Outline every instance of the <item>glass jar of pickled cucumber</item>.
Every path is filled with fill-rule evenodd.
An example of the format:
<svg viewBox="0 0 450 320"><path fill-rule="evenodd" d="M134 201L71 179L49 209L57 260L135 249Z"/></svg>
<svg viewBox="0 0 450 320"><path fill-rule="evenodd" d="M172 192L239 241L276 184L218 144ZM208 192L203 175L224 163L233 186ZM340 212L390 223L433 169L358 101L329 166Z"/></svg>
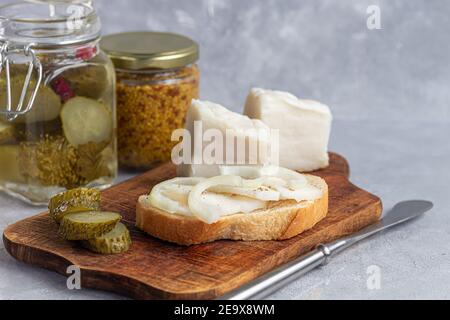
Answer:
<svg viewBox="0 0 450 320"><path fill-rule="evenodd" d="M192 100L199 97L199 70L196 63L199 57L199 46L189 38L180 35L169 33L145 32L134 32L110 35L103 38L101 42L101 47L111 58L116 68L117 82L118 145L119 162L122 167L137 169L148 169L170 160L172 149L177 143L171 140L173 130L184 127L186 114Z"/></svg>
<svg viewBox="0 0 450 320"><path fill-rule="evenodd" d="M99 48L101 25L94 8L84 2L54 1L20 2L0 7L0 189L12 195L37 205L47 204L51 196L64 190L82 186L102 188L109 186L117 175L116 124L115 105L115 72L111 61Z"/></svg>

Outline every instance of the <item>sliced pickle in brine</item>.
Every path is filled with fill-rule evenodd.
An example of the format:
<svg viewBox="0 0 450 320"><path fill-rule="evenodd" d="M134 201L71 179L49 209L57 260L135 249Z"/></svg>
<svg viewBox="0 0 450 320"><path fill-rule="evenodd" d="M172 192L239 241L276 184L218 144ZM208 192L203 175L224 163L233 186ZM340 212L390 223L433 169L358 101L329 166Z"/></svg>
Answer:
<svg viewBox="0 0 450 320"><path fill-rule="evenodd" d="M92 143L98 143L111 141L112 136L113 124L112 115L105 104L89 98L81 97L75 97L66 102L62 108L61 117L64 133L66 138L72 145L77 146Z"/></svg>
<svg viewBox="0 0 450 320"><path fill-rule="evenodd" d="M105 254L117 254L127 252L131 244L131 239L130 234L126 226L119 222L114 229L108 233L94 239L82 241L82 245L86 248L96 253Z"/></svg>
<svg viewBox="0 0 450 320"><path fill-rule="evenodd" d="M49 210L50 214L55 221L59 224L64 216L71 213L74 213L90 211L96 211L100 210L100 201L101 195L99 190L93 189L82 188L78 188L61 193L55 196L50 200L49 205Z"/></svg>
<svg viewBox="0 0 450 320"><path fill-rule="evenodd" d="M101 236L113 230L117 224L121 219L121 215L117 213L107 212L91 211L87 212L72 213L65 215L61 221L60 227L58 232L60 236L67 240L90 240Z"/></svg>

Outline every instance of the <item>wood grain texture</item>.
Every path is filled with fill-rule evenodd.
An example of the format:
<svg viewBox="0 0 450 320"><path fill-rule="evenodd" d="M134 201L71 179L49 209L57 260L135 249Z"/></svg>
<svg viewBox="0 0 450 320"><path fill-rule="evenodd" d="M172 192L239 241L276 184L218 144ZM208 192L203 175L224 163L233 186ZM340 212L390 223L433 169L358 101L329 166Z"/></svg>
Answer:
<svg viewBox="0 0 450 320"><path fill-rule="evenodd" d="M169 163L135 178L113 187L103 192L103 209L121 212L127 225L131 231L133 243L131 249L125 254L104 256L88 252L74 242L65 241L57 237L57 227L45 213L26 219L8 227L4 232L3 239L7 251L18 260L54 271L66 276L67 267L71 265L80 266L82 274L82 287L92 288L114 292L138 299L210 299L218 297L275 268L311 250L319 243L331 241L357 231L366 226L375 222L380 218L382 207L380 199L353 185L348 181L349 169L347 161L336 154L332 154L330 168L315 173L326 179L330 189L330 210L327 218L312 229L297 237L284 241L248 242L220 241L186 248L161 241L146 235L134 227L135 205L139 196L148 192L153 185L175 176L175 167Z"/></svg>

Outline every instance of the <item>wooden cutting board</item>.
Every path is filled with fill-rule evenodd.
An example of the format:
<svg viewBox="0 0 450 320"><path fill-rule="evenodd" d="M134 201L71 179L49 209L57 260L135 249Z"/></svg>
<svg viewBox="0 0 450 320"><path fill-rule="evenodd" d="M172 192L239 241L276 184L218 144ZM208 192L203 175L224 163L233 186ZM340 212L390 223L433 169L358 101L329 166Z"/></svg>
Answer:
<svg viewBox="0 0 450 320"><path fill-rule="evenodd" d="M135 205L139 196L148 192L153 185L175 176L175 169L173 165L167 164L111 188L103 192L103 209L122 213L126 224L131 230L133 243L130 251L124 254L103 256L91 253L80 247L77 243L61 240L57 235L57 226L48 218L48 214L44 213L13 224L4 231L3 240L7 251L18 260L54 271L67 276L66 270L71 265L80 266L82 287L109 291L140 299L210 299L218 297L275 268L313 249L317 244L328 242L357 231L366 226L375 222L381 217L382 205L379 198L353 185L348 181L349 169L347 161L339 155L331 154L331 167L315 173L326 179L330 189L330 209L327 218L310 231L287 241L247 242L220 241L209 244L189 247L183 247L163 242L146 235L134 227L135 217Z"/></svg>

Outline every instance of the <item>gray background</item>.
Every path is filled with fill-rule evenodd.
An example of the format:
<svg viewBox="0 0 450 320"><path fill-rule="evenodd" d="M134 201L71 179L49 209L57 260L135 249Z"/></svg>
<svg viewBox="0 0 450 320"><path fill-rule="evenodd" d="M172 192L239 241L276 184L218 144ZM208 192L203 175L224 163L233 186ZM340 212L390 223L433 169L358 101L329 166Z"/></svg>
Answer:
<svg viewBox="0 0 450 320"><path fill-rule="evenodd" d="M203 98L219 102L236 111L241 110L249 88L258 86L289 91L299 96L317 99L331 105L337 119L371 119L408 121L419 120L441 121L449 117L449 102L448 81L450 74L450 66L447 62L450 45L448 39L450 2L443 0L423 1L299 0L149 0L97 0L103 22L105 34L129 30L166 30L189 35L200 43L202 56L200 64L203 72L202 92ZM369 31L366 25L366 10L369 4L378 4L381 10L382 30Z"/></svg>
<svg viewBox="0 0 450 320"><path fill-rule="evenodd" d="M450 27L450 2L443 0L430 1L294 0L129 0L95 0L103 20L104 34L133 30L173 31L191 36L201 44L202 98L221 103L236 111L241 111L249 88L256 86L289 91L303 98L317 99L329 105L335 116L331 149L347 156L352 168L352 182L382 197L387 210L398 201L413 198L426 198L434 201L436 206L432 213L417 221L361 244L337 257L328 267L315 271L270 297L277 299L420 299L450 299L450 223L449 182L450 132L449 91L450 75L448 31ZM67 291L64 277L21 264L9 257L0 243L0 299L103 299L120 297L92 290ZM0 229L41 209L31 208L4 195L0 195ZM366 26L366 9L373 3L381 7L382 29L369 31ZM368 277L367 268L374 265L381 268L381 290L368 290L366 283ZM120 179L130 177L122 172Z"/></svg>

